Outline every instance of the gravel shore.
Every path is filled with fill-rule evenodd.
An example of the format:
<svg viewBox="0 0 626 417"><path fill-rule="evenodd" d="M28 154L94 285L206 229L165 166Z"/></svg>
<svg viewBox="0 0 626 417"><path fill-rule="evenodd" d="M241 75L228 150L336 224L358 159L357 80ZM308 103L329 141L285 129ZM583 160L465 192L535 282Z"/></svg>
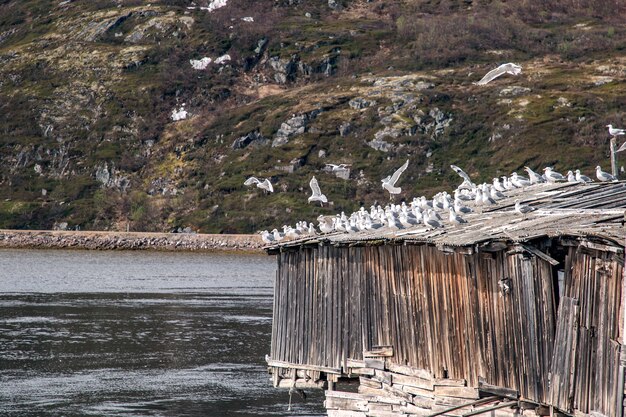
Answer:
<svg viewBox="0 0 626 417"><path fill-rule="evenodd" d="M159 233L116 232L76 231L44 231L0 230L0 248L80 249L101 250L169 250L192 251L210 251L214 250L229 251L262 252L263 243L259 235L231 235L209 234Z"/></svg>

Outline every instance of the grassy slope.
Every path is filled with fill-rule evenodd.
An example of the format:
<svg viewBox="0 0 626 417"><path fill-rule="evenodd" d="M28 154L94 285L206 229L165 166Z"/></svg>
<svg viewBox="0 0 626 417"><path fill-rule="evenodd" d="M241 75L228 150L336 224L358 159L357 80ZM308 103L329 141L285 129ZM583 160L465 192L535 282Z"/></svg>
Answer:
<svg viewBox="0 0 626 417"><path fill-rule="evenodd" d="M253 3L235 0L216 12L187 11L187 1L159 1L146 8L142 2L72 2L65 6L35 0L0 2L0 134L1 182L0 227L44 228L62 220L85 229L124 228L129 221L135 230L163 230L188 225L206 232L248 232L289 222L387 200L378 182L408 157L412 162L400 185L406 197L454 186L460 180L448 168L450 162L464 167L475 179L486 180L530 165L536 169L549 164L562 171L579 167L588 173L598 162L606 166L608 139L603 125L626 123L625 46L624 11L610 2L592 2L587 9L577 9L574 3L533 10L513 2L478 2L469 10L463 2L426 1L346 1L343 11L331 12L322 1L290 6L267 0ZM437 108L454 118L443 134L433 139L429 132L385 140L397 144L397 150L384 154L365 145L382 126L380 113L404 95L416 101L395 112L395 121L412 126L416 114ZM293 114L320 108L324 110L310 125L308 132L275 149L269 146L232 151L233 140L255 129L271 139L282 123ZM294 56L313 67L338 54L333 76L300 74L286 85L276 86L267 59L272 55L287 60ZM502 77L483 88L471 84L498 62L517 61L525 68L521 77ZM95 179L96 168L106 164L132 183L126 191L102 187ZM234 57L230 66L193 72L187 60L226 53ZM333 207L307 205L308 180L314 174L333 203ZM241 185L248 175L270 176L277 192L269 196ZM326 162L352 164L351 180L344 181L320 170ZM174 124L169 118L170 111L185 102L193 117ZM350 109L347 101L355 97L373 97L377 105L363 110ZM411 83L398 85L396 76L434 83L434 88L417 92ZM306 163L290 175L279 168L297 157ZM514 85L531 89L517 96L501 95L501 90ZM351 134L340 138L337 127L347 120L354 126ZM264 54L255 57L254 49L263 37L268 41ZM117 21L110 30L98 32L99 25ZM127 36L141 31L143 38L131 43ZM254 16L256 24L242 22L243 16ZM384 79L386 86L373 86L374 79Z"/></svg>

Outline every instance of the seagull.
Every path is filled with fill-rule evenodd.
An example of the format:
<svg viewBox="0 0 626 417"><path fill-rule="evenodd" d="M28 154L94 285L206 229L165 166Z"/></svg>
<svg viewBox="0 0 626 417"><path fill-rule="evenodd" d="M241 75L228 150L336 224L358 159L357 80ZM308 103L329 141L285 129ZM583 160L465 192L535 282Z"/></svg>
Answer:
<svg viewBox="0 0 626 417"><path fill-rule="evenodd" d="M333 164L327 163L326 166L331 172L344 171L348 169L348 166L345 164Z"/></svg>
<svg viewBox="0 0 626 417"><path fill-rule="evenodd" d="M398 194L402 191L400 187L395 187L395 184L398 180L401 174L407 169L409 161L407 160L399 169L394 172L392 176L389 176L381 180L383 188L387 190L390 194Z"/></svg>
<svg viewBox="0 0 626 417"><path fill-rule="evenodd" d="M319 215L317 219L319 223L319 227L321 232L324 233L329 233L334 231L335 227L333 223L333 219L322 215Z"/></svg>
<svg viewBox="0 0 626 417"><path fill-rule="evenodd" d="M570 183L578 182L574 173L570 170L567 173L567 182L572 182Z"/></svg>
<svg viewBox="0 0 626 417"><path fill-rule="evenodd" d="M500 178L493 178L493 189L494 189L499 192L503 192L507 190L506 189L502 184L499 179Z"/></svg>
<svg viewBox="0 0 626 417"><path fill-rule="evenodd" d="M504 74L516 75L520 74L522 69L519 65L512 63L507 63L502 65L488 72L482 79L475 83L477 85L484 85L488 83L494 79Z"/></svg>
<svg viewBox="0 0 626 417"><path fill-rule="evenodd" d="M523 204L520 203L519 199L515 199L515 211L518 213L523 215L535 210L533 207Z"/></svg>
<svg viewBox="0 0 626 417"><path fill-rule="evenodd" d="M530 179L531 184L535 184L542 183L546 182L545 178L541 175L535 172L530 168L527 166L523 169L525 169L529 176L529 181Z"/></svg>
<svg viewBox="0 0 626 417"><path fill-rule="evenodd" d="M589 183L594 181L590 178L586 176L581 174L579 169L575 170L575 175L576 181L583 183Z"/></svg>
<svg viewBox="0 0 626 417"><path fill-rule="evenodd" d="M474 185L471 180L468 174L463 171L462 169L455 165L450 165L450 166L464 181L462 185L466 183L471 186L473 186Z"/></svg>
<svg viewBox="0 0 626 417"><path fill-rule="evenodd" d="M262 189L268 192L274 192L273 186L272 185L269 179L264 179L266 180L262 181L257 178L253 176L249 178L244 182L244 185L249 186L256 184L257 187Z"/></svg>
<svg viewBox="0 0 626 417"><path fill-rule="evenodd" d="M612 136L626 135L626 131L625 129L615 128L610 124L609 124L605 126L609 128L609 134Z"/></svg>
<svg viewBox="0 0 626 417"><path fill-rule="evenodd" d="M321 205L322 205L328 201L326 195L322 194L318 183L315 177L313 176L309 184L312 190L312 195L308 198L308 202L317 201L319 201Z"/></svg>
<svg viewBox="0 0 626 417"><path fill-rule="evenodd" d="M516 187L520 188L531 185L531 181L527 180L523 176L519 176L516 172L513 172L511 177L510 180Z"/></svg>
<svg viewBox="0 0 626 417"><path fill-rule="evenodd" d="M264 242L268 244L275 242L274 235L266 230L265 230L261 232L261 237L263 241Z"/></svg>
<svg viewBox="0 0 626 417"><path fill-rule="evenodd" d="M546 167L545 169L544 167L545 177L547 181L552 183L558 181L563 181L567 179L561 174L555 171L553 171L551 167Z"/></svg>
<svg viewBox="0 0 626 417"><path fill-rule="evenodd" d="M612 181L617 181L617 178L611 174L608 173L603 171L602 170L600 166L596 166L596 176L599 180L603 182Z"/></svg>
<svg viewBox="0 0 626 417"><path fill-rule="evenodd" d="M423 220L425 225L429 226L432 228L438 228L445 227L440 223L435 219L436 218L430 216L434 213L430 210L425 213L424 212L424 216Z"/></svg>
<svg viewBox="0 0 626 417"><path fill-rule="evenodd" d="M455 212L454 208L450 207L449 210L449 221L453 223L460 224L467 223L467 221L461 217Z"/></svg>

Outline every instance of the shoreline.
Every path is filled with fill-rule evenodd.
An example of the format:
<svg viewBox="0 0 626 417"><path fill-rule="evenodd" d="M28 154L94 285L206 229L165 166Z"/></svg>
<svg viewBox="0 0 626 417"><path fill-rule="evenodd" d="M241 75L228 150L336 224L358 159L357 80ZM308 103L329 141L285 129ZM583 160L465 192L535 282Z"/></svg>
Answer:
<svg viewBox="0 0 626 417"><path fill-rule="evenodd" d="M64 231L42 230L12 230L0 229L0 249L74 249L97 250L152 250L175 251L224 251L254 253L262 253L265 245L258 234L196 234L174 233L126 232L96 231Z"/></svg>

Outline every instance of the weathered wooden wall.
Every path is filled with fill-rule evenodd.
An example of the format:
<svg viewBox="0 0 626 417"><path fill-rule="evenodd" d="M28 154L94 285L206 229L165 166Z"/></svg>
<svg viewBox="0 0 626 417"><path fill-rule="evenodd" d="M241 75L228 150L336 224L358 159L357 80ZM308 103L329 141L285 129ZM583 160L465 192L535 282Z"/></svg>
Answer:
<svg viewBox="0 0 626 417"><path fill-rule="evenodd" d="M556 343L552 362L551 403L566 411L578 410L585 413L599 412L605 415L616 415L616 406L622 402L623 387L618 387L618 380L620 348L623 335L620 334L621 301L623 262L621 257L609 252L590 250L583 247L572 247L566 259L565 292L563 307L559 312Z"/></svg>
<svg viewBox="0 0 626 417"><path fill-rule="evenodd" d="M585 412L592 410L611 416L619 390L616 386L619 355L619 321L616 314L621 304L621 263L614 257L580 248L572 248L567 259L564 303L568 305L567 314L559 316L559 339L554 350L557 333L557 301L551 264L515 246L496 252L464 254L459 251L445 253L430 245L385 246L340 247L326 246L285 251L279 254L276 284L271 359L293 364L308 365L339 371L347 368L348 359L362 359L362 352L381 345L393 345L394 362L428 370L437 378L463 378L472 386L479 386L479 377L489 384L518 390L523 397L539 403L551 403L566 411L575 408ZM563 364L566 350L577 371L565 384L565 377L571 368ZM552 366L552 380L547 380Z"/></svg>

